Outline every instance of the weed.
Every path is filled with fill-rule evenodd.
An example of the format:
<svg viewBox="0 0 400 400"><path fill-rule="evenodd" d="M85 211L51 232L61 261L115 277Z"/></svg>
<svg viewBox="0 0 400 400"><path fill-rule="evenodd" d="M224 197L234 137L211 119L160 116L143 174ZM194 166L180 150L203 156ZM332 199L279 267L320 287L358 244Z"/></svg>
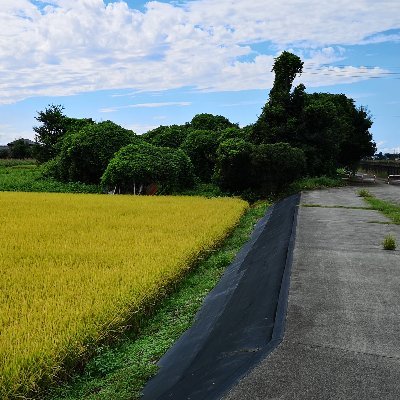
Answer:
<svg viewBox="0 0 400 400"><path fill-rule="evenodd" d="M391 219L393 223L398 224L400 224L400 205L388 202L377 198L372 195L368 197L364 197L364 200L375 210L379 211L386 216Z"/></svg>
<svg viewBox="0 0 400 400"><path fill-rule="evenodd" d="M358 195L361 197L366 198L371 197L371 193L366 189L361 189L358 191Z"/></svg>
<svg viewBox="0 0 400 400"><path fill-rule="evenodd" d="M382 243L384 249L387 250L395 250L396 248L396 242L395 238L391 235L387 235L384 239Z"/></svg>

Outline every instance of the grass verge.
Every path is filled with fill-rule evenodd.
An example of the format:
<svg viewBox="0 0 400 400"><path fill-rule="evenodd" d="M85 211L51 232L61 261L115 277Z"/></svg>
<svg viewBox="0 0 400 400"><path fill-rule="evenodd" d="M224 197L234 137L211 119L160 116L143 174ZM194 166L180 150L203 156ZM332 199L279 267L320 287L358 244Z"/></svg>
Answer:
<svg viewBox="0 0 400 400"><path fill-rule="evenodd" d="M366 202L370 205L372 209L379 211L387 217L392 220L392 222L396 224L400 224L400 205L388 202L377 198L368 193L367 195L362 196Z"/></svg>
<svg viewBox="0 0 400 400"><path fill-rule="evenodd" d="M118 343L99 348L95 356L85 367L81 373L72 377L69 383L51 390L44 398L54 400L93 399L116 400L138 399L145 384L157 371L156 363L161 357L191 324L196 313L208 292L215 286L225 269L233 260L236 254L248 239L256 222L263 216L268 205L266 202L258 202L248 210L232 233L224 242L220 248L214 251L200 262L196 269L192 270L177 287L177 291L163 301L153 316L144 321L139 334L127 331Z"/></svg>
<svg viewBox="0 0 400 400"><path fill-rule="evenodd" d="M313 190L329 188L346 186L346 182L340 178L334 178L323 176L319 177L312 177L300 179L290 184L284 194L285 196L297 193L302 191L309 190Z"/></svg>

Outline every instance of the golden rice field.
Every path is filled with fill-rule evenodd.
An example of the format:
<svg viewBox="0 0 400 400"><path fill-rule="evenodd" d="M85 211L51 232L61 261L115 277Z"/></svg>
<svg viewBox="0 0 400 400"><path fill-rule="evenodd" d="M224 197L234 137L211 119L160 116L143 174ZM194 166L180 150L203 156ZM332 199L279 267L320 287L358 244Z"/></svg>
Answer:
<svg viewBox="0 0 400 400"><path fill-rule="evenodd" d="M227 198L210 199L191 197L154 197L0 192L0 398L5 399L29 392L49 382L67 365L71 365L98 342L154 301L162 288L177 279L197 256L225 237L247 207L244 201Z"/></svg>

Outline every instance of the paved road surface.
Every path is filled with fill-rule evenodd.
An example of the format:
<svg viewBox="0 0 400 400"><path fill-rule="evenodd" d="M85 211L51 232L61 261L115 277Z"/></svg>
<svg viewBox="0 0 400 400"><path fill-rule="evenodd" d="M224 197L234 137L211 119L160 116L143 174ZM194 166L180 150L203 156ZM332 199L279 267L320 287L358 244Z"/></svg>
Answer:
<svg viewBox="0 0 400 400"><path fill-rule="evenodd" d="M361 399L400 399L400 251L384 251L381 245L384 236L389 233L394 234L400 244L400 226L375 223L370 221L389 221L376 211L355 209L310 207L300 207L292 270L285 338L277 349L260 363L225 396L225 400L268 399L294 400ZM355 194L359 188L344 188L310 192L302 195L301 203L328 206L365 206L364 201ZM378 184L367 188L376 196L390 200L400 202L400 187Z"/></svg>

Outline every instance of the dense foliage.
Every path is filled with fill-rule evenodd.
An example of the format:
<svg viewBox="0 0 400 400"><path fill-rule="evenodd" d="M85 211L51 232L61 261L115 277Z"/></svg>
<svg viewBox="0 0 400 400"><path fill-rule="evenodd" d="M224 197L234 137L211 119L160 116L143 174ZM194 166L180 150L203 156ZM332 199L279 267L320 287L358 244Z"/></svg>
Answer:
<svg viewBox="0 0 400 400"><path fill-rule="evenodd" d="M48 171L63 181L77 181L85 183L95 184L99 183L102 175L106 169L108 164L118 150L124 146L134 142L138 138L132 131L125 129L110 121L105 121L100 123L86 125L79 132L66 135L61 142L59 155L48 164Z"/></svg>
<svg viewBox="0 0 400 400"><path fill-rule="evenodd" d="M33 157L33 149L28 140L22 138L20 139L15 140L7 145L9 149L10 150L6 153L4 158L9 157L15 159L28 159Z"/></svg>
<svg viewBox="0 0 400 400"><path fill-rule="evenodd" d="M144 142L136 144L131 144L119 150L109 164L101 179L102 185L109 188L117 188L123 192L136 193L134 194L146 193L146 188L152 184L158 184L163 190L163 192L171 192L184 188L194 183L193 167L189 158L182 150L165 147L158 147Z"/></svg>
<svg viewBox="0 0 400 400"><path fill-rule="evenodd" d="M303 63L299 57L285 50L275 61L273 68L275 79L267 101L257 121L252 125L242 128L221 115L198 114L188 123L181 125L161 126L139 136L109 121L96 124L90 119L75 119L66 117L61 106L50 106L36 118L43 124L36 128L39 161L50 159L45 168L47 174L60 180L90 183L102 183L105 189L115 188L124 193L146 193L145 186L156 184L166 192L186 190L195 182L199 185L217 184L220 190L237 194L252 193L257 197L279 191L299 177L312 176L333 176L338 167L354 168L361 158L373 155L376 149L370 131L372 120L366 109L356 107L353 100L342 94L318 93L307 93L303 84L292 87L296 76L302 72Z"/></svg>
<svg viewBox="0 0 400 400"><path fill-rule="evenodd" d="M37 145L35 148L34 154L39 162L45 162L55 157L59 152L63 137L69 132L73 133L78 131L87 125L95 124L92 119L79 119L67 117L63 112L64 107L60 105L50 105L43 111L39 111L38 116L34 118L41 124L32 128L36 134L35 138Z"/></svg>

